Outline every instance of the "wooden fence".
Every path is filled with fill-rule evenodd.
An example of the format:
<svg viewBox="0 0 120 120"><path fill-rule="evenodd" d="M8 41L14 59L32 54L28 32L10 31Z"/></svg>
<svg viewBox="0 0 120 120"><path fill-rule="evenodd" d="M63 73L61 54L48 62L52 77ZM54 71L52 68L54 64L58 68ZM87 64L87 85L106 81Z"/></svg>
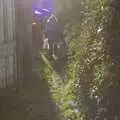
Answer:
<svg viewBox="0 0 120 120"><path fill-rule="evenodd" d="M15 75L14 77L15 71L15 67L17 67L13 65L15 65L15 52L16 47L15 32L15 13L14 0L0 0L0 88L4 88L8 86L6 85L10 85L14 83Z"/></svg>
<svg viewBox="0 0 120 120"><path fill-rule="evenodd" d="M0 0L0 88L5 88L9 86L9 85L16 84L16 85L21 84L27 71L28 69L24 67L30 66L28 64L28 53L31 53L31 49L32 37L31 38L32 32L31 25L30 25L32 20L31 17L30 4L30 0ZM26 55L25 57L25 53L27 53Z"/></svg>

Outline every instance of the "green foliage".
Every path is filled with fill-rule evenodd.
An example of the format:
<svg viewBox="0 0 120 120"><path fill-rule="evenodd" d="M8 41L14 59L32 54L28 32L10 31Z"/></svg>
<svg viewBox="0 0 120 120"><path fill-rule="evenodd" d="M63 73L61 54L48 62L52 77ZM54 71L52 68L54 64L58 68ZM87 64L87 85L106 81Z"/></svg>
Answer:
<svg viewBox="0 0 120 120"><path fill-rule="evenodd" d="M67 83L63 83L60 76L58 74L53 68L52 65L42 53L41 54L42 58L44 61L43 75L46 80L48 81L53 100L61 107L58 108L62 110L64 114L63 115L65 118L72 117L74 114L72 109L70 105L70 102L76 99L74 98L76 97L74 92L75 90L75 85L76 69L77 65L75 61L73 59L71 64L70 62L68 66L68 71L66 76L65 78L65 82Z"/></svg>
<svg viewBox="0 0 120 120"><path fill-rule="evenodd" d="M105 78L107 77L107 73L106 54L105 56L104 51L105 31L106 23L108 20L108 13L109 6L108 8L109 1L107 0L93 0L95 1L89 0L83 0L79 1L75 0L77 1L70 1L69 4L72 4L71 8L67 9L66 7L66 13L62 13L67 15L66 16L62 18L67 21L65 25L65 29L66 39L69 45L69 51L72 56L71 58L76 62L77 66L76 71L75 70L77 76L74 85L77 86L76 89L77 93L75 94L77 98L79 104L82 111L85 111L81 114L92 114L96 112L95 109L98 105L103 96L103 92L106 85L105 84ZM90 112L92 111L93 113Z"/></svg>
<svg viewBox="0 0 120 120"><path fill-rule="evenodd" d="M61 11L63 10L62 8L57 15L59 16L61 22L65 25L65 29L64 31L65 35L65 39L67 42L69 47L68 52L69 57L68 59L68 63L66 66L68 67L66 76L65 81L65 83L62 82L60 77L54 70L50 65L52 63L46 62L44 63L47 63L44 68L44 75L47 80L48 80L53 98L61 107L60 107L62 111L65 118L69 118L74 116L74 113L69 103L71 101L76 100L81 111L80 115L82 118L87 115L89 119L91 119L89 118L95 119L98 108L101 108L100 102L104 96L103 94L106 88L109 84L108 80L106 83L106 79L108 76L108 65L109 67L108 60L109 56L106 56L104 48L105 40L106 24L108 20L109 1L107 0L73 0L75 1L70 0L67 5L70 7L66 7L63 5L65 11ZM68 1L66 0L60 2L62 3L60 4L64 4Z"/></svg>

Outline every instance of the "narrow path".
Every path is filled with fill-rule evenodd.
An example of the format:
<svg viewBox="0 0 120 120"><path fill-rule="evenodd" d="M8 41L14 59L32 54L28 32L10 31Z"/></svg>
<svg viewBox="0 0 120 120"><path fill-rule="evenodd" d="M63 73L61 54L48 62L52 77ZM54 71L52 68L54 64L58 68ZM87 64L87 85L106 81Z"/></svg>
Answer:
<svg viewBox="0 0 120 120"><path fill-rule="evenodd" d="M34 71L32 72L31 73L31 77L29 81L30 81L27 85L27 86L20 90L22 91L18 92L14 90L10 92L8 89L8 93L4 96L1 96L0 99L0 120L58 120L57 115L57 114L55 111L54 103L53 102L51 98L50 91L49 93L49 88L46 80L40 79L40 78ZM37 64L42 64L37 61Z"/></svg>

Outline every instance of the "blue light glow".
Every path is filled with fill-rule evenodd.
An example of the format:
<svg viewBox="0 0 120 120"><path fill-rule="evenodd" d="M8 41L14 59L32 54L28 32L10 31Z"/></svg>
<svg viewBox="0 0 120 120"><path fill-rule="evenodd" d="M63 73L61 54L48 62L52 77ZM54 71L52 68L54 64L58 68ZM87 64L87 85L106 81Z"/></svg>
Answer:
<svg viewBox="0 0 120 120"><path fill-rule="evenodd" d="M36 9L35 11L34 9L34 14L45 16L50 16L52 14L51 11L50 11L47 9Z"/></svg>
<svg viewBox="0 0 120 120"><path fill-rule="evenodd" d="M42 13L36 10L33 12L38 15L42 15Z"/></svg>
<svg viewBox="0 0 120 120"><path fill-rule="evenodd" d="M41 7L50 11L52 11L53 7L53 0L42 0L41 5Z"/></svg>
<svg viewBox="0 0 120 120"><path fill-rule="evenodd" d="M48 9L42 9L43 11L50 12Z"/></svg>

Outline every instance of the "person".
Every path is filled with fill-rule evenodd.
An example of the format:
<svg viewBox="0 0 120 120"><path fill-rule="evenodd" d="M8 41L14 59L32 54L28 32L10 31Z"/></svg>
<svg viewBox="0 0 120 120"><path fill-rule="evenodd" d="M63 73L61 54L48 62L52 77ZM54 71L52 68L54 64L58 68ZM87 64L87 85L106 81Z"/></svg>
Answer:
<svg viewBox="0 0 120 120"><path fill-rule="evenodd" d="M60 41L63 40L63 34L62 30L59 25L57 19L56 20L55 16L51 15L47 21L46 20L45 27L45 31L47 35L48 39L49 46L50 50L49 53L50 51L50 55L52 55L52 56L56 61L58 58L55 53L56 52L59 47L60 49L60 45L58 43L62 42Z"/></svg>
<svg viewBox="0 0 120 120"><path fill-rule="evenodd" d="M43 49L48 50L49 50L49 46L48 39L45 33L44 32L43 39Z"/></svg>
<svg viewBox="0 0 120 120"><path fill-rule="evenodd" d="M38 16L42 16L43 24L44 24L43 27L44 25L43 31L46 35L48 39L49 49L49 53L50 57L54 58L56 60L58 59L57 54L57 52L59 52L61 48L60 49L61 45L62 42L64 47L63 31L63 29L61 28L57 19L55 16L55 15L52 14L52 12L46 9L41 9L37 10L37 8L34 13L40 15Z"/></svg>

